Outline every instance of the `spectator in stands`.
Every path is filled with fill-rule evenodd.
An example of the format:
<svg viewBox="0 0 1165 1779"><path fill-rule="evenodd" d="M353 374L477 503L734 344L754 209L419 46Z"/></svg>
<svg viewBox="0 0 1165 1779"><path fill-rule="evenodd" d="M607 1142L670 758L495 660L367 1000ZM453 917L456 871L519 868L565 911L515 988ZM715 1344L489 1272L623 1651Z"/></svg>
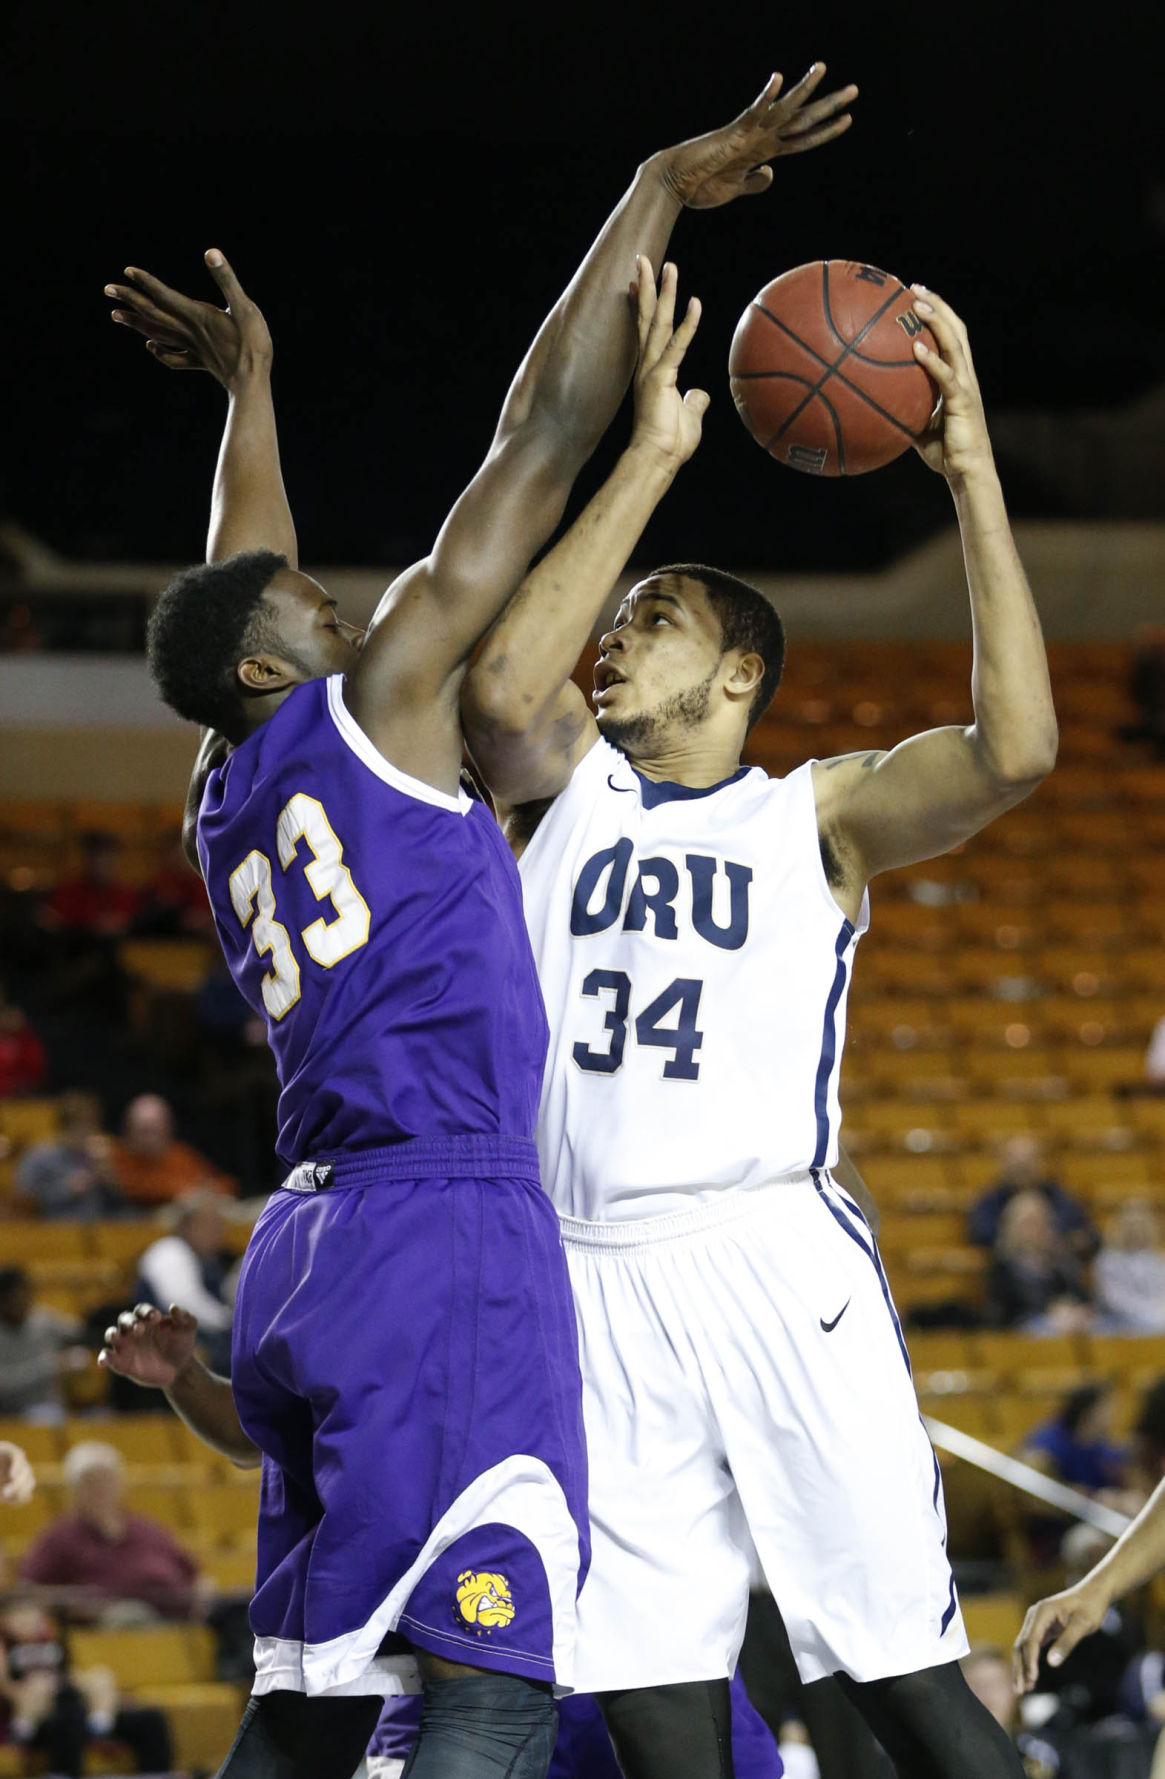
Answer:
<svg viewBox="0 0 1165 1779"><path fill-rule="evenodd" d="M116 1180L127 1199L137 1206L153 1206L168 1202L196 1187L209 1187L225 1193L233 1189L234 1182L191 1146L175 1138L172 1110L166 1100L155 1094L142 1094L130 1102L124 1114L121 1139L114 1145L113 1167Z"/></svg>
<svg viewBox="0 0 1165 1779"><path fill-rule="evenodd" d="M56 1520L33 1542L20 1563L20 1574L27 1583L76 1590L71 1610L77 1618L126 1623L129 1616L136 1622L158 1616L179 1620L193 1615L202 1596L196 1564L165 1526L148 1518L129 1512L124 1505L124 1462L115 1447L99 1441L84 1441L70 1449L62 1469L73 1509ZM132 1614L125 1613L126 1602L133 1602Z"/></svg>
<svg viewBox="0 0 1165 1779"><path fill-rule="evenodd" d="M986 1282L986 1320L994 1326L1024 1329L1033 1333L1073 1332L1089 1327L1092 1317L1081 1267L1065 1236L1058 1229L1046 1194L1035 1188L1018 1192L1008 1200L1001 1219Z"/></svg>
<svg viewBox="0 0 1165 1779"><path fill-rule="evenodd" d="M78 1777L86 1770L86 1751L96 1742L112 1740L130 1747L136 1772L158 1774L170 1772L174 1760L166 1716L158 1708L122 1703L115 1677L109 1669L96 1667L70 1674L63 1631L48 1612L39 1605L17 1601L0 1611L0 1743L16 1744L46 1758L52 1774Z"/></svg>
<svg viewBox="0 0 1165 1779"><path fill-rule="evenodd" d="M78 1325L57 1312L35 1304L32 1285L27 1273L21 1267L0 1268L0 1415L43 1421L59 1420L63 1414L61 1374L89 1362L89 1355L75 1345Z"/></svg>
<svg viewBox="0 0 1165 1779"><path fill-rule="evenodd" d="M85 1221L114 1216L125 1208L125 1200L113 1175L113 1140L101 1131L101 1103L95 1094L77 1090L59 1096L59 1133L54 1140L33 1145L23 1154L16 1173L17 1190L46 1218Z"/></svg>
<svg viewBox="0 0 1165 1779"><path fill-rule="evenodd" d="M1073 1252L1084 1260L1091 1258L1098 1245L1098 1237L1085 1208L1048 1173L1045 1151L1039 1139L1030 1135L1019 1135L1009 1139L1003 1146L1001 1170L995 1181L974 1203L968 1216L968 1241L980 1247L994 1247L1006 1207L1020 1192L1038 1192L1045 1198L1057 1229L1067 1240Z"/></svg>
<svg viewBox="0 0 1165 1779"><path fill-rule="evenodd" d="M220 1194L197 1188L174 1202L172 1231L148 1247L139 1263L137 1297L166 1312L175 1306L197 1316L209 1366L220 1375L229 1375L231 1327L233 1316L233 1279L223 1261L224 1227Z"/></svg>
<svg viewBox="0 0 1165 1779"><path fill-rule="evenodd" d="M1085 1779L1082 1771L1067 1764L1059 1751L1050 1741L1021 1729L1019 1725L1019 1701L1012 1683L1010 1665L1003 1651L993 1646L982 1645L973 1648L960 1664L970 1689L1012 1738L1027 1772L1041 1779Z"/></svg>
<svg viewBox="0 0 1165 1779"><path fill-rule="evenodd" d="M1156 1211L1148 1198L1132 1196L1118 1208L1094 1267L1094 1291L1098 1308L1107 1327L1122 1332L1156 1334L1165 1332L1165 1252L1162 1248L1160 1226Z"/></svg>
<svg viewBox="0 0 1165 1779"><path fill-rule="evenodd" d="M0 1441L0 1501L7 1505L24 1505L34 1496L36 1485L35 1476L27 1455L21 1446L9 1441Z"/></svg>
<svg viewBox="0 0 1165 1779"><path fill-rule="evenodd" d="M213 917L205 887L201 879L191 868L182 849L180 837L176 836L170 852L154 876L146 886L134 924L135 934L162 937L212 937L214 932Z"/></svg>
<svg viewBox="0 0 1165 1779"><path fill-rule="evenodd" d="M0 983L0 1100L36 1092L44 1085L47 1069L47 1058L43 1044L32 1028L25 1014L8 1000L3 985Z"/></svg>
<svg viewBox="0 0 1165 1779"><path fill-rule="evenodd" d="M1056 1415L1026 1434L1020 1455L1025 1462L1049 1476L1093 1496L1113 1499L1114 1492L1122 1490L1126 1481L1128 1453L1112 1436L1113 1395L1109 1382L1083 1385L1069 1392Z"/></svg>
<svg viewBox="0 0 1165 1779"><path fill-rule="evenodd" d="M88 832L81 837L82 867L76 875L62 879L50 897L42 915L43 924L51 930L87 935L104 939L116 939L126 935L141 907L141 897L138 890L118 879L120 843L115 836L100 832Z"/></svg>

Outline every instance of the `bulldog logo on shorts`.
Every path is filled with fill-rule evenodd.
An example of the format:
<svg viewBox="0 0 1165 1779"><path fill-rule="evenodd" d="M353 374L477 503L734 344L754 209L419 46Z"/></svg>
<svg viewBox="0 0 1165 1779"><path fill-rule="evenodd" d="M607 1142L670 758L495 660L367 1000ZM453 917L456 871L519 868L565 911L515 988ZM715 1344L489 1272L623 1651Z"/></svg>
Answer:
<svg viewBox="0 0 1165 1779"><path fill-rule="evenodd" d="M501 1573L464 1571L458 1578L458 1586L456 1598L457 1610L462 1620L480 1634L511 1623L516 1613L509 1584Z"/></svg>

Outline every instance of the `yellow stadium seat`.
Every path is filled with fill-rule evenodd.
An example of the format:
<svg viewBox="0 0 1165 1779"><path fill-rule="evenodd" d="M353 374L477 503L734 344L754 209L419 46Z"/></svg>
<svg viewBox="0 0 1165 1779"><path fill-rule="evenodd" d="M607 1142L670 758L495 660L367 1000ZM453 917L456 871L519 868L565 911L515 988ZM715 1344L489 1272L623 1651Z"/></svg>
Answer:
<svg viewBox="0 0 1165 1779"><path fill-rule="evenodd" d="M1165 1096L1157 1097L1144 1096L1123 1102L1132 1126L1143 1140L1154 1143L1159 1146L1165 1141Z"/></svg>
<svg viewBox="0 0 1165 1779"><path fill-rule="evenodd" d="M1004 956L1020 955L1044 938L1044 927L1028 910L1000 903L992 899L978 902L963 903L946 912L957 926L959 941L980 947L992 947Z"/></svg>
<svg viewBox="0 0 1165 1779"><path fill-rule="evenodd" d="M1138 1194L1150 1185L1149 1165L1145 1154L1139 1151L1113 1151L1102 1153L1084 1153L1065 1148L1057 1160L1056 1171L1062 1182L1068 1189L1085 1197L1095 1206L1110 1204Z"/></svg>
<svg viewBox="0 0 1165 1779"><path fill-rule="evenodd" d="M256 1558L253 1550L233 1548L217 1548L207 1552L200 1566L219 1589L226 1592L251 1594L254 1590L256 1571Z"/></svg>
<svg viewBox="0 0 1165 1779"><path fill-rule="evenodd" d="M52 1141L59 1131L58 1103L50 1097L1 1100L0 1105L0 1135L17 1151L35 1143Z"/></svg>
<svg viewBox="0 0 1165 1779"><path fill-rule="evenodd" d="M121 1687L139 1694L141 1686L212 1680L215 1672L215 1640L213 1632L204 1626L161 1624L129 1629L77 1629L70 1633L70 1648L74 1667L105 1666L112 1669Z"/></svg>
<svg viewBox="0 0 1165 1779"><path fill-rule="evenodd" d="M968 1373L977 1367L969 1330L955 1329L945 1330L912 1329L907 1331L906 1340L916 1380L924 1374L941 1373Z"/></svg>
<svg viewBox="0 0 1165 1779"><path fill-rule="evenodd" d="M887 1208L882 1214L879 1242L881 1247L911 1253L918 1250L961 1248L965 1239L966 1220L960 1211L904 1211Z"/></svg>
<svg viewBox="0 0 1165 1779"><path fill-rule="evenodd" d="M215 962L215 954L209 945L199 940L142 938L123 941L118 948L118 959L126 973L156 992L184 995L196 994L202 986Z"/></svg>
<svg viewBox="0 0 1165 1779"><path fill-rule="evenodd" d="M194 1525L204 1531L216 1533L224 1542L255 1527L258 1510L258 1492L256 1487L243 1486L238 1483L228 1482L215 1486L211 1486L192 1494L190 1503Z"/></svg>
<svg viewBox="0 0 1165 1779"><path fill-rule="evenodd" d="M1008 1379L1013 1379L1021 1372L1040 1367L1056 1367L1062 1371L1083 1370L1087 1364L1087 1350L1080 1335L1033 1336L1019 1331L983 1329L975 1332L973 1342L977 1363L993 1369Z"/></svg>
<svg viewBox="0 0 1165 1779"><path fill-rule="evenodd" d="M948 960L940 955L898 947L886 947L859 952L855 979L862 993L876 992L879 988L908 995L945 995L953 984Z"/></svg>
<svg viewBox="0 0 1165 1779"><path fill-rule="evenodd" d="M114 1264L124 1271L132 1270L145 1250L166 1231L161 1222L144 1220L93 1223L89 1226L90 1236L96 1253L103 1259Z"/></svg>
<svg viewBox="0 0 1165 1779"><path fill-rule="evenodd" d="M1061 1102L1050 1103L1043 1108L1046 1128L1056 1137L1096 1148L1132 1147L1133 1139L1126 1103L1117 1101L1107 1094L1080 1095Z"/></svg>
<svg viewBox="0 0 1165 1779"><path fill-rule="evenodd" d="M1046 862L1046 880L1048 888L1058 897L1070 896L1078 906L1086 900L1097 899L1111 901L1120 895L1127 879L1127 862L1122 858L1111 858L1065 851L1053 854Z"/></svg>
<svg viewBox="0 0 1165 1779"><path fill-rule="evenodd" d="M66 1445L71 1446L87 1439L99 1440L116 1447L128 1464L137 1466L176 1465L186 1456L176 1437L175 1429L182 1424L171 1414L159 1412L117 1416L109 1419L70 1419L64 1427Z"/></svg>
<svg viewBox="0 0 1165 1779"><path fill-rule="evenodd" d="M165 1712L172 1732L176 1765L184 1772L217 1772L231 1747L246 1700L244 1689L230 1683L206 1681L135 1686L135 1696L140 1703L157 1706Z"/></svg>
<svg viewBox="0 0 1165 1779"><path fill-rule="evenodd" d="M1073 1086L1085 1092L1094 1093L1142 1080L1143 1075L1143 1052L1139 1046L1103 1046L1090 1048L1080 1045L1066 1047L1064 1054L1066 1072Z"/></svg>
<svg viewBox="0 0 1165 1779"><path fill-rule="evenodd" d="M918 1398L921 1413L987 1443L993 1443L996 1433L996 1422L990 1397L953 1390L937 1392L920 1387Z"/></svg>
<svg viewBox="0 0 1165 1779"><path fill-rule="evenodd" d="M6 1264L27 1266L31 1261L62 1262L82 1262L87 1258L85 1226L61 1221L48 1222L30 1219L5 1221L0 1227L0 1247Z"/></svg>
<svg viewBox="0 0 1165 1779"><path fill-rule="evenodd" d="M1165 997L1165 946L1157 945L1130 947L1123 952L1122 960L1125 979L1136 992L1152 991L1159 992Z"/></svg>
<svg viewBox="0 0 1165 1779"><path fill-rule="evenodd" d="M0 1440L17 1444L23 1448L34 1466L45 1463L55 1464L60 1462L64 1447L62 1431L58 1426L29 1422L17 1417L0 1417Z"/></svg>
<svg viewBox="0 0 1165 1779"><path fill-rule="evenodd" d="M1146 1369L1165 1376L1165 1335L1102 1334L1092 1333L1086 1337L1085 1348L1090 1366L1105 1376L1126 1379Z"/></svg>
<svg viewBox="0 0 1165 1779"><path fill-rule="evenodd" d="M948 1109L951 1120L967 1142L983 1147L992 1147L1014 1136L1040 1134L1045 1128L1045 1108L1042 1102L1013 1104L1003 1101L981 1099L954 1105Z"/></svg>
<svg viewBox="0 0 1165 1779"><path fill-rule="evenodd" d="M131 1481L126 1482L125 1495L126 1505L130 1511L162 1523L178 1534L180 1541L182 1530L191 1522L190 1499L197 1499L197 1490L190 1497L184 1488L164 1483Z"/></svg>
<svg viewBox="0 0 1165 1779"><path fill-rule="evenodd" d="M1042 1007L1038 1001L1007 1002L981 997L964 996L948 1004L947 1010L952 1027L961 1042L970 1045L1009 1050L1023 1050L1034 1042Z"/></svg>
<svg viewBox="0 0 1165 1779"><path fill-rule="evenodd" d="M1006 1658L1021 1628L1025 1614L1025 1606L1021 1597L1014 1593L960 1595L960 1603L970 1645L1000 1650Z"/></svg>

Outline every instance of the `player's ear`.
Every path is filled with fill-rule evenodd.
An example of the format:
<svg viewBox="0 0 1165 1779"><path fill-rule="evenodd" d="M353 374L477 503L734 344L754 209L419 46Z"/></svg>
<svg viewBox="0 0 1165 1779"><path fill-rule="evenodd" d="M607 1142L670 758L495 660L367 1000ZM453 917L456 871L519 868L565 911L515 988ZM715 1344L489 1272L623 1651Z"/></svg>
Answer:
<svg viewBox="0 0 1165 1779"><path fill-rule="evenodd" d="M262 695L284 690L298 683L300 677L288 663L276 655L248 655L236 665L237 678L244 693L252 695Z"/></svg>
<svg viewBox="0 0 1165 1779"><path fill-rule="evenodd" d="M726 692L734 699L746 699L750 702L757 692L764 675L764 664L760 655L753 650L737 654L733 651L727 659L728 674L725 683Z"/></svg>

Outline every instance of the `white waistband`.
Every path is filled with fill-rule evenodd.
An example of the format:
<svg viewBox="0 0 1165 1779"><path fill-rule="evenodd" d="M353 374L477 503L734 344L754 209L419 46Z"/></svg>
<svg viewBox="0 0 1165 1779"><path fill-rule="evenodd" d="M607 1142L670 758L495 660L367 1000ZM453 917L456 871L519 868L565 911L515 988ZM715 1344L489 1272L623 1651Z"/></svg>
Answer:
<svg viewBox="0 0 1165 1779"><path fill-rule="evenodd" d="M783 1176L756 1187L727 1190L694 1204L688 1209L661 1216L630 1219L616 1222L602 1222L559 1216L563 1244L568 1248L596 1252L626 1252L699 1235L714 1228L740 1219L788 1188L813 1184L813 1173L806 1171Z"/></svg>

